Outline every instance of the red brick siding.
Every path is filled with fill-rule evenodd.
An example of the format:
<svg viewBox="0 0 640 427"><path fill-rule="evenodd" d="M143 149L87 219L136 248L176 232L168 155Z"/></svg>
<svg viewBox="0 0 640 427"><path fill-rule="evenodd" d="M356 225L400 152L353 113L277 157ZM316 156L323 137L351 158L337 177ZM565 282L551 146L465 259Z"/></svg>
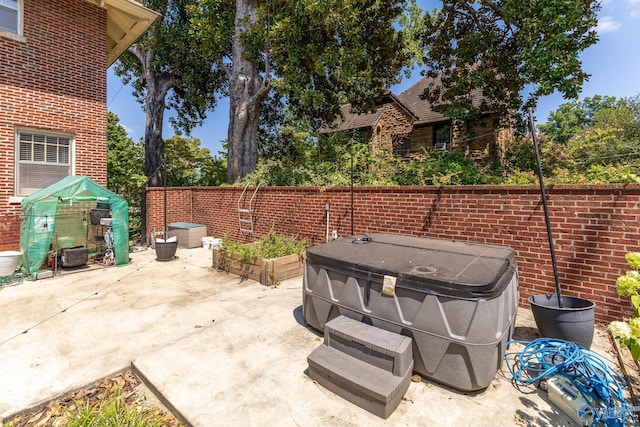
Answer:
<svg viewBox="0 0 640 427"><path fill-rule="evenodd" d="M553 273L539 188L535 186L477 186L417 187L355 187L354 192L354 234L385 232L504 245L514 248L518 264L522 306L530 295L554 292ZM617 297L614 280L628 269L624 256L627 251L640 249L640 185L605 185L601 186L555 186L549 190L549 205L561 284L566 294L596 301L596 318L601 321L611 321L631 314L628 299ZM258 235L265 233L273 223L277 232L308 237L313 244L324 243L326 226L325 204L330 203L329 231L337 229L339 236L351 235L351 189L343 187L325 190L309 187L298 188L268 187L259 189L255 205L255 226ZM227 233L234 239L240 239L237 209L237 201L242 189L230 187L172 188L167 190L167 222L181 221L206 224L209 235L220 237ZM163 192L161 188L148 190L150 230L161 230L163 221Z"/></svg>
<svg viewBox="0 0 640 427"><path fill-rule="evenodd" d="M24 0L24 40L20 41L0 37L0 145L0 249L17 249L19 240L19 203L9 203L9 198L15 195L14 180L15 154L15 131L18 126L73 135L75 142L75 174L88 176L106 186L106 11L81 0Z"/></svg>

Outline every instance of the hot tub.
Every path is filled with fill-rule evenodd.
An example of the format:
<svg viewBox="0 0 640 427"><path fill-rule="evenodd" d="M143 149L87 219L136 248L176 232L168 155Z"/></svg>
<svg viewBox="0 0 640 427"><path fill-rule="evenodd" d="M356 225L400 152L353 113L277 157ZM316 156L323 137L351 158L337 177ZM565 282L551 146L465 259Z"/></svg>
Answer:
<svg viewBox="0 0 640 427"><path fill-rule="evenodd" d="M322 331L326 322L340 315L344 315L380 328L411 337L413 342L414 371L426 377L461 390L470 391L486 388L491 382L502 363L502 355L514 329L519 295L514 251L507 247L381 233L369 236L347 237L307 249L303 282L303 312L306 322L315 329Z"/></svg>

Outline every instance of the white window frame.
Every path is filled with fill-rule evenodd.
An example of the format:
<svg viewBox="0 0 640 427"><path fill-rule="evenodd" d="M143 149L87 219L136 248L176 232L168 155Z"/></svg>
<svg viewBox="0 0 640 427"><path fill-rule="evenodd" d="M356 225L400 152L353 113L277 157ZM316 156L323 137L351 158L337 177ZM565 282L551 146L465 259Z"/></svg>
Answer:
<svg viewBox="0 0 640 427"><path fill-rule="evenodd" d="M18 128L15 133L15 195L20 198L33 193L67 176L74 175L75 171L75 139L73 135L28 128ZM26 180L23 173L31 173L34 180L27 182L20 182ZM36 171L39 167L49 169L45 175ZM30 144L31 148L25 147Z"/></svg>
<svg viewBox="0 0 640 427"><path fill-rule="evenodd" d="M17 32L10 29L0 27L0 35L11 38L18 38L22 37L23 33L23 11L22 3L23 5L23 0L0 0L0 8L7 10L12 10L17 12L17 23L16 21ZM12 3L15 1L15 7Z"/></svg>

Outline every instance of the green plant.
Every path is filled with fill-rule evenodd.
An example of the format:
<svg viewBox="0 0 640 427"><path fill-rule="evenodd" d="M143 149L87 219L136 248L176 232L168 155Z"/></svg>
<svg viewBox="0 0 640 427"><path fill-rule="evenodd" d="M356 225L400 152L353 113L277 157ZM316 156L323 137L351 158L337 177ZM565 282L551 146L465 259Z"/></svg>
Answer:
<svg viewBox="0 0 640 427"><path fill-rule="evenodd" d="M108 427L115 426L138 427L161 427L179 424L173 416L165 414L158 408L148 405L144 395L132 398L132 393L128 393L115 382L113 387L105 390L97 401L91 401L85 397L80 397L61 404L53 403L45 410L30 418L29 423L38 423L33 425L59 425L67 427ZM14 421L3 423L3 427L15 427Z"/></svg>
<svg viewBox="0 0 640 427"><path fill-rule="evenodd" d="M620 321L615 321L610 323L608 329L619 342L622 347L629 347L634 360L640 360L640 252L628 252L625 257L632 270L627 271L625 275L618 277L617 282L617 293L622 296L629 296L634 309L633 318Z"/></svg>
<svg viewBox="0 0 640 427"><path fill-rule="evenodd" d="M159 411L146 408L138 402L133 405L127 405L125 401L125 393L120 390L116 390L106 395L98 404L92 405L87 402L82 401L77 403L75 408L67 409L66 416L68 427L104 427L117 425L117 426L140 427L160 427L164 426L166 421L164 415Z"/></svg>
<svg viewBox="0 0 640 427"><path fill-rule="evenodd" d="M248 245L230 240L229 236L227 231L223 237L220 252L223 255L229 255L235 253L239 253L239 261L244 262L249 261L254 255L253 245Z"/></svg>
<svg viewBox="0 0 640 427"><path fill-rule="evenodd" d="M288 255L302 253L308 246L308 242L306 238L300 239L294 236L287 236L277 234L272 226L267 234L261 237L257 246L257 251L261 258L276 258Z"/></svg>
<svg viewBox="0 0 640 427"><path fill-rule="evenodd" d="M229 238L228 233L224 235L222 242L221 254L226 255L236 253L240 254L239 261L246 262L253 258L264 258L266 259L277 258L288 255L302 253L309 245L306 238L300 239L294 236L289 236L277 234L272 226L267 234L261 237L258 242L249 245L231 241Z"/></svg>

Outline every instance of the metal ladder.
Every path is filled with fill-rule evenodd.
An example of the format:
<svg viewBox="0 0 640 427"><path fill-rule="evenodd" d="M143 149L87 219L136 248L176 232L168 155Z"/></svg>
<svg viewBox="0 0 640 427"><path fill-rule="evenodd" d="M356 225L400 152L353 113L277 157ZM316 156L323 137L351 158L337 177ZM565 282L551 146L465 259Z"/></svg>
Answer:
<svg viewBox="0 0 640 427"><path fill-rule="evenodd" d="M248 207L246 201L243 202L245 195L250 184L247 184L244 188L238 201L238 205L239 227L241 233L248 234L254 234L253 213L253 203L257 193L262 183L259 183L256 187L248 203Z"/></svg>

